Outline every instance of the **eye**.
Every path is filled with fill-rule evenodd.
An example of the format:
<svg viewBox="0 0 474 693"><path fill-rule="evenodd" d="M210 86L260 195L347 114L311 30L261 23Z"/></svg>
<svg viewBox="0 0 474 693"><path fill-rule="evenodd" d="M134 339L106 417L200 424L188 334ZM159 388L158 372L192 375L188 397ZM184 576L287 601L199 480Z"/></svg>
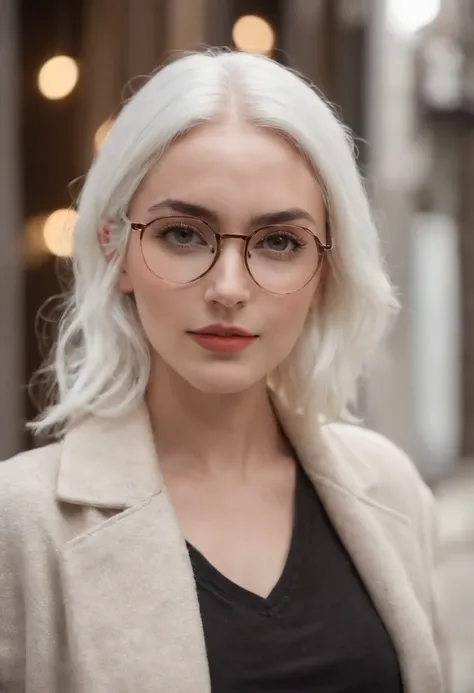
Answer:
<svg viewBox="0 0 474 693"><path fill-rule="evenodd" d="M183 224L172 224L160 229L158 229L155 235L163 240L170 245L183 247L208 245L206 240L197 229L192 226Z"/></svg>
<svg viewBox="0 0 474 693"><path fill-rule="evenodd" d="M304 242L294 234L284 231L279 232L274 232L267 234L264 238L260 239L256 247L260 249L270 251L274 253L285 254L296 252L303 247Z"/></svg>
<svg viewBox="0 0 474 693"><path fill-rule="evenodd" d="M295 247L295 240L288 235L283 233L277 234L276 233L270 235L264 240L263 244L267 246L270 250L277 251L284 251L293 250Z"/></svg>

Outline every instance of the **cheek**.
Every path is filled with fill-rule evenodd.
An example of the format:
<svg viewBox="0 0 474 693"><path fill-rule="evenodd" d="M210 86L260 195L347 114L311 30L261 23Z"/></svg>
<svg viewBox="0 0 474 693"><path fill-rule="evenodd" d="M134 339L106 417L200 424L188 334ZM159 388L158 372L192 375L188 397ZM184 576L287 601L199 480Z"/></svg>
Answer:
<svg viewBox="0 0 474 693"><path fill-rule="evenodd" d="M315 308L319 302L321 291L321 286L319 282L313 281L310 285L295 293L282 297L282 302L280 307L281 319L291 325L295 328L302 329L309 313Z"/></svg>
<svg viewBox="0 0 474 693"><path fill-rule="evenodd" d="M176 349L175 338L177 332L176 328L180 323L180 308L179 301L173 300L173 293L161 286L161 281L150 275L151 278L143 279L136 285L135 296L135 304L141 326L148 342L154 352L161 354L171 353Z"/></svg>
<svg viewBox="0 0 474 693"><path fill-rule="evenodd" d="M148 268L143 259L139 243L130 242L119 277L119 289L125 293L133 293L140 321L149 339L156 331L157 325L166 323L177 311L176 300L172 300L175 293L170 286L155 276Z"/></svg>
<svg viewBox="0 0 474 693"><path fill-rule="evenodd" d="M148 320L175 314L179 300L178 293L175 287L155 276L146 265L142 255L139 239L137 238L130 241L119 278L119 287L121 291L133 293L140 317Z"/></svg>
<svg viewBox="0 0 474 693"><path fill-rule="evenodd" d="M158 328L160 333L165 333L164 326L170 326L174 323L179 322L179 317L182 311L182 302L175 287L171 287L159 279L155 277L149 272L147 273L141 276L139 280L135 282L135 299L140 319L146 332L151 333L157 332Z"/></svg>
<svg viewBox="0 0 474 693"><path fill-rule="evenodd" d="M283 348L291 350L298 339L303 329L310 312L315 309L317 301L314 289L306 289L301 292L288 296L284 297L276 307L275 315L272 333L275 339Z"/></svg>

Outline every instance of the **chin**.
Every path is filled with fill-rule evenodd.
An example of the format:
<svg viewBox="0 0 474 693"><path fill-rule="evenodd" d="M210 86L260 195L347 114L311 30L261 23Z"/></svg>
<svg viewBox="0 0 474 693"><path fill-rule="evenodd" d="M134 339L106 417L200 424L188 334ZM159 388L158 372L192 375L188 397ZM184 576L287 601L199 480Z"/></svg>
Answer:
<svg viewBox="0 0 474 693"><path fill-rule="evenodd" d="M256 383L255 381L243 381L238 379L215 381L210 381L206 379L193 379L193 381L188 381L191 386L198 391L204 394L215 395L232 395L239 394L248 390L253 387Z"/></svg>
<svg viewBox="0 0 474 693"><path fill-rule="evenodd" d="M267 373L248 373L250 372L243 373L241 369L229 367L227 363L225 368L219 368L214 364L211 372L199 372L198 368L191 373L181 373L181 376L195 389L205 394L224 395L238 394L251 388L265 379Z"/></svg>

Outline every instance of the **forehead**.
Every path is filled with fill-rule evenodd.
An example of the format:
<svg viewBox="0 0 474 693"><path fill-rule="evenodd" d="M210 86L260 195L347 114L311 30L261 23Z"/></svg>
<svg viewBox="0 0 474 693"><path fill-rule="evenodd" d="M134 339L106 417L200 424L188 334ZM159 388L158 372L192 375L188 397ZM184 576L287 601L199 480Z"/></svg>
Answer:
<svg viewBox="0 0 474 693"><path fill-rule="evenodd" d="M322 192L311 166L290 141L272 130L237 124L216 124L199 126L172 145L150 170L133 203L134 212L145 212L149 206L166 198L181 199L213 209L221 217L263 213L296 206L304 208L315 217L324 215L324 202Z"/></svg>

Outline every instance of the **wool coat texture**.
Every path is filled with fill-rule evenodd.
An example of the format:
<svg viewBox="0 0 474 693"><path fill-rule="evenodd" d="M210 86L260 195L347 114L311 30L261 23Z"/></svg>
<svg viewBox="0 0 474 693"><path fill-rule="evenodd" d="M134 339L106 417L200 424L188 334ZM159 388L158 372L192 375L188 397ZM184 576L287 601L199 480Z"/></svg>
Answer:
<svg viewBox="0 0 474 693"><path fill-rule="evenodd" d="M60 442L29 451L0 464L0 691L4 693L211 693L204 637L196 588L186 543L160 471L147 407L143 404L117 420L91 416L72 428ZM354 425L326 424L281 409L277 416L348 551L392 639L398 656L406 693L446 693L446 665L433 585L435 554L434 512L431 494L406 456L384 437Z"/></svg>

